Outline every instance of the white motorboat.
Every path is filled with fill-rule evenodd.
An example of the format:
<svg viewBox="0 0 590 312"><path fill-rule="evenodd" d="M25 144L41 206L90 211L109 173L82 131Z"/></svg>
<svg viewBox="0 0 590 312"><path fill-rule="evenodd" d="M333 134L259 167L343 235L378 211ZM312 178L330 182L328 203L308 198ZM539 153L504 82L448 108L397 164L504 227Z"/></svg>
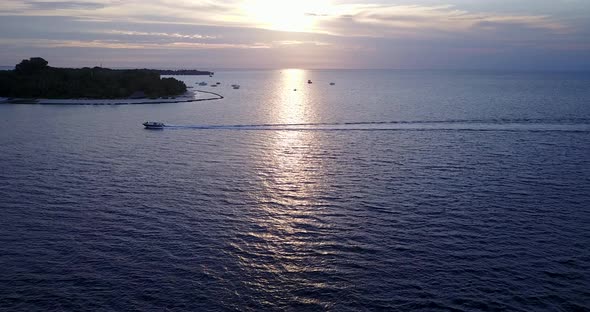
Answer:
<svg viewBox="0 0 590 312"><path fill-rule="evenodd" d="M144 122L143 125L145 128L146 129L163 129L165 126L165 124L161 122L147 121L148 122Z"/></svg>

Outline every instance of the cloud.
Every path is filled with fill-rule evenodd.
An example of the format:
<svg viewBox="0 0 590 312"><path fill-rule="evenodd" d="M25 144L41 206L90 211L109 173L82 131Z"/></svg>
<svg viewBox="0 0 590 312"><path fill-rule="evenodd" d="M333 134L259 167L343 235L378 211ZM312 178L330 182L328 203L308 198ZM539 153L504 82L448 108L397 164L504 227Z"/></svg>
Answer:
<svg viewBox="0 0 590 312"><path fill-rule="evenodd" d="M184 49L195 49L199 50L206 49L266 49L271 47L263 43L245 44L217 43L181 42L157 43L151 43L131 42L112 40L62 40L38 39L33 42L26 39L0 39L0 46L5 45L14 45L25 44L37 48L85 48L108 49L140 49L144 50L155 49L171 50Z"/></svg>
<svg viewBox="0 0 590 312"><path fill-rule="evenodd" d="M568 28L562 23L552 20L549 16L541 15L509 15L478 13L474 13L458 9L450 5L427 6L413 5L366 5L354 4L341 6L341 14L331 16L323 21L322 26L326 32L338 35L350 35L380 37L386 37L406 35L411 36L423 36L427 37L437 34L461 33L485 30L491 31L498 26L507 25L556 32L565 32Z"/></svg>
<svg viewBox="0 0 590 312"><path fill-rule="evenodd" d="M103 33L110 34L120 35L133 36L138 36L142 37L149 36L160 37L171 38L194 39L214 39L218 37L214 36L205 35L197 34L185 34L177 33L155 32L132 31L118 30L108 30Z"/></svg>
<svg viewBox="0 0 590 312"><path fill-rule="evenodd" d="M282 40L280 41L274 41L271 43L281 46L296 46L303 45L322 46L329 46L332 44L327 42L313 41L309 41L289 40Z"/></svg>
<svg viewBox="0 0 590 312"><path fill-rule="evenodd" d="M27 55L38 55L38 51L57 55L70 55L62 61L67 63L74 54L66 51L79 51L75 59L90 58L105 52L121 60L137 60L137 48L144 54L150 54L154 63L159 56L164 64L171 61L167 54L186 58L173 61L206 61L213 65L229 63L236 67L240 62L253 67L278 66L283 62L290 67L387 67L391 68L460 66L464 58L471 57L472 63L464 63L474 68L477 61L486 62L481 56L496 58L498 65L507 54L507 64L531 54L553 56L557 53L575 51L579 62L587 65L588 57L582 55L589 50L590 24L586 18L590 10L582 1L555 4L541 3L536 0L523 0L517 5L505 0L491 3L468 0L449 0L445 2L433 0L373 0L368 3L361 0L296 0L304 6L310 3L310 9L301 10L304 20L312 22L305 32L274 31L271 23L263 23L244 8L246 0L78 0L74 1L24 0L0 0L0 6L0 64L11 64Z"/></svg>
<svg viewBox="0 0 590 312"><path fill-rule="evenodd" d="M71 1L24 1L28 9L33 10L38 10L42 11L47 10L92 10L100 9L106 7L109 3L93 2Z"/></svg>
<svg viewBox="0 0 590 312"><path fill-rule="evenodd" d="M0 12L5 13L19 15L55 15L55 13L73 12L71 11L81 12L97 10L112 6L122 1L120 0L105 0L83 1L55 1L33 0L3 0L0 6Z"/></svg>
<svg viewBox="0 0 590 312"><path fill-rule="evenodd" d="M467 11L452 5L401 5L352 3L344 4L332 3L321 12L307 11L304 16L313 20L314 27L305 31L346 36L379 36L383 37L430 32L460 32L480 30L490 30L499 25L508 25L557 32L564 32L568 30L567 26L548 15L504 14ZM142 1L138 0L52 1L29 0L4 0L0 7L0 12L17 15L76 16L82 20L130 21L139 23L150 22L182 24L251 27L258 28L273 27L256 20L244 7L244 1L234 0L217 1L163 0Z"/></svg>

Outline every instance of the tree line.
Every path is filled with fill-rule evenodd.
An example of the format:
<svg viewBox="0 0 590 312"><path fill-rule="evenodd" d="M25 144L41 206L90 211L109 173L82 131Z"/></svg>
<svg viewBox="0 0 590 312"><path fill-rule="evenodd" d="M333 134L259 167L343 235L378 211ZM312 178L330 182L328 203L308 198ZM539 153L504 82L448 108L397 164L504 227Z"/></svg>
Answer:
<svg viewBox="0 0 590 312"><path fill-rule="evenodd" d="M176 96L186 92L187 88L184 82L171 78L161 78L159 72L155 70L140 69L134 70L116 70L98 67L90 68L86 67L78 69L70 68L56 68L48 66L48 62L39 56L22 61L12 71L0 71L0 96L5 97L32 98L51 98L55 99L78 98L110 99L117 98L127 98L133 96L144 96L154 98Z"/></svg>

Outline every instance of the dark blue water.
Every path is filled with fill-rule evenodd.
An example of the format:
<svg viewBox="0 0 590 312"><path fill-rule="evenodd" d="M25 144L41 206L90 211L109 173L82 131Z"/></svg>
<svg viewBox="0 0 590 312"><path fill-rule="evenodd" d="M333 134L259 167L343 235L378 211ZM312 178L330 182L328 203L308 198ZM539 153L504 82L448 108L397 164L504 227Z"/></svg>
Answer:
<svg viewBox="0 0 590 312"><path fill-rule="evenodd" d="M590 305L590 75L579 73L516 73L365 71L218 72L213 80L223 82L215 91L226 96L225 100L193 103L118 106L0 105L0 311L69 311L142 310L165 311L412 311L586 311ZM158 120L173 126L160 131L143 130L140 123L146 120ZM204 77L182 77L192 85ZM241 90L231 90L231 83L240 83Z"/></svg>

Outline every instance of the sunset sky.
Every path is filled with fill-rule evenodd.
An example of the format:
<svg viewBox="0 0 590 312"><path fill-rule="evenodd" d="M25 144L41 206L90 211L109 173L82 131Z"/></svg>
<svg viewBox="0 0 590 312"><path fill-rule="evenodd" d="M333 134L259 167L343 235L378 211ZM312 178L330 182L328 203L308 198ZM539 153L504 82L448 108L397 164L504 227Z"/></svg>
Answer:
<svg viewBox="0 0 590 312"><path fill-rule="evenodd" d="M270 0L115 0L69 1L1 0L0 5L0 65L14 65L24 58L42 56L54 66L88 66L216 69L227 68L359 68L456 69L590 70L590 0L401 0L397 1L323 0L274 1Z"/></svg>

